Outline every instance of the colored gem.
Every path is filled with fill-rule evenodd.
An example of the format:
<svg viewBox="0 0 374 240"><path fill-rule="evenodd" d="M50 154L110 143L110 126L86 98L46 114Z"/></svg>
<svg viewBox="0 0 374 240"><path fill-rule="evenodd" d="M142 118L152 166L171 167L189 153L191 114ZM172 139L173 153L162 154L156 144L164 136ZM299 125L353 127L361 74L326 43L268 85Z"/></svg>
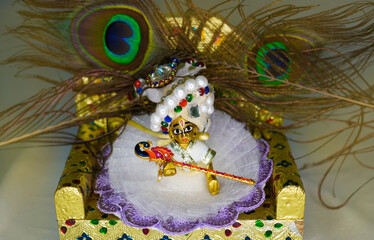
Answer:
<svg viewBox="0 0 374 240"><path fill-rule="evenodd" d="M210 89L207 85L204 90L207 95L210 91Z"/></svg>
<svg viewBox="0 0 374 240"><path fill-rule="evenodd" d="M247 236L244 240L250 240L252 239Z"/></svg>
<svg viewBox="0 0 374 240"><path fill-rule="evenodd" d="M107 232L107 228L105 227L103 227L99 230L100 232L101 233L105 235Z"/></svg>
<svg viewBox="0 0 374 240"><path fill-rule="evenodd" d="M186 100L187 102L191 102L193 99L193 95L191 94L189 94L186 96Z"/></svg>
<svg viewBox="0 0 374 240"><path fill-rule="evenodd" d="M135 85L138 89L141 85L141 82L138 80L135 81Z"/></svg>
<svg viewBox="0 0 374 240"><path fill-rule="evenodd" d="M71 181L75 184L80 184L80 180L76 179L75 179Z"/></svg>
<svg viewBox="0 0 374 240"><path fill-rule="evenodd" d="M117 239L118 240L132 240L134 239L126 234L123 234L121 238Z"/></svg>
<svg viewBox="0 0 374 240"><path fill-rule="evenodd" d="M192 64L194 63L194 59L190 58L186 60L187 63Z"/></svg>
<svg viewBox="0 0 374 240"><path fill-rule="evenodd" d="M168 132L168 129L165 127L161 127L161 130L164 132Z"/></svg>
<svg viewBox="0 0 374 240"><path fill-rule="evenodd" d="M85 233L84 233L80 236L82 237L77 238L77 240L92 240L92 238L91 238Z"/></svg>
<svg viewBox="0 0 374 240"><path fill-rule="evenodd" d="M75 224L77 222L73 219L69 219L65 221L65 223L67 226L71 226Z"/></svg>
<svg viewBox="0 0 374 240"><path fill-rule="evenodd" d="M288 237L284 240L292 240L291 237Z"/></svg>
<svg viewBox="0 0 374 240"><path fill-rule="evenodd" d="M199 88L199 92L200 96L203 96L205 92L204 88Z"/></svg>
<svg viewBox="0 0 374 240"><path fill-rule="evenodd" d="M264 236L267 238L268 238L272 236L272 232L273 231L269 230L265 232Z"/></svg>
<svg viewBox="0 0 374 240"><path fill-rule="evenodd" d="M103 214L101 217L105 219L106 218L108 218L108 215L107 214Z"/></svg>
<svg viewBox="0 0 374 240"><path fill-rule="evenodd" d="M95 211L95 208L91 207L92 206L88 206L88 209L87 207L88 211L92 212Z"/></svg>
<svg viewBox="0 0 374 240"><path fill-rule="evenodd" d="M168 116L167 115L164 119L165 122L171 122L172 120L173 119Z"/></svg>
<svg viewBox="0 0 374 240"><path fill-rule="evenodd" d="M262 228L264 225L260 220L258 220L255 222L255 226Z"/></svg>
<svg viewBox="0 0 374 240"><path fill-rule="evenodd" d="M178 58L172 58L171 62L173 63L177 63L176 64L180 62Z"/></svg>
<svg viewBox="0 0 374 240"><path fill-rule="evenodd" d="M183 107L187 106L187 100L185 99L181 99L179 103L180 106Z"/></svg>
<svg viewBox="0 0 374 240"><path fill-rule="evenodd" d="M180 106L176 106L174 109L175 112L178 113L182 111L182 107Z"/></svg>
<svg viewBox="0 0 374 240"><path fill-rule="evenodd" d="M65 234L67 231L67 227L66 226L62 226L60 229L63 234Z"/></svg>
<svg viewBox="0 0 374 240"><path fill-rule="evenodd" d="M192 106L190 109L190 116L195 117L195 118L200 117L200 114L199 107L197 104L196 106Z"/></svg>
<svg viewBox="0 0 374 240"><path fill-rule="evenodd" d="M274 219L271 215L267 215L266 219L269 220L273 220Z"/></svg>
<svg viewBox="0 0 374 240"><path fill-rule="evenodd" d="M204 240L213 240L207 235L205 235L204 238Z"/></svg>
<svg viewBox="0 0 374 240"><path fill-rule="evenodd" d="M67 187L73 185L70 183L66 183L62 184L63 187Z"/></svg>
<svg viewBox="0 0 374 240"><path fill-rule="evenodd" d="M279 223L277 223L273 226L278 229L284 226L282 225L284 224Z"/></svg>
<svg viewBox="0 0 374 240"><path fill-rule="evenodd" d="M274 179L274 181L275 181L279 180L280 176L280 174L277 174Z"/></svg>
<svg viewBox="0 0 374 240"><path fill-rule="evenodd" d="M114 220L110 220L109 223L112 227L113 226L117 224L118 222Z"/></svg>
<svg viewBox="0 0 374 240"><path fill-rule="evenodd" d="M166 135L167 134L169 133L166 131L161 132Z"/></svg>
<svg viewBox="0 0 374 240"><path fill-rule="evenodd" d="M203 67L206 65L202 62L197 62L196 65L198 67Z"/></svg>
<svg viewBox="0 0 374 240"><path fill-rule="evenodd" d="M291 165L293 164L285 160L283 160L275 165L280 166L287 167Z"/></svg>
<svg viewBox="0 0 374 240"><path fill-rule="evenodd" d="M292 180L288 180L284 185L283 183L283 187L290 185L299 186L299 183L296 182Z"/></svg>
<svg viewBox="0 0 374 240"><path fill-rule="evenodd" d="M235 228L239 228L241 225L241 223L237 222L235 222L232 226Z"/></svg>
<svg viewBox="0 0 374 240"><path fill-rule="evenodd" d="M164 121L162 121L161 124L161 126L167 128L168 127L168 123Z"/></svg>
<svg viewBox="0 0 374 240"><path fill-rule="evenodd" d="M231 236L232 232L231 230L227 229L225 230L225 234L227 237Z"/></svg>
<svg viewBox="0 0 374 240"><path fill-rule="evenodd" d="M97 225L99 222L99 220L95 219L94 219L89 222L93 225Z"/></svg>
<svg viewBox="0 0 374 240"><path fill-rule="evenodd" d="M144 235L148 235L150 231L148 228L144 228L143 230L142 228L142 231Z"/></svg>

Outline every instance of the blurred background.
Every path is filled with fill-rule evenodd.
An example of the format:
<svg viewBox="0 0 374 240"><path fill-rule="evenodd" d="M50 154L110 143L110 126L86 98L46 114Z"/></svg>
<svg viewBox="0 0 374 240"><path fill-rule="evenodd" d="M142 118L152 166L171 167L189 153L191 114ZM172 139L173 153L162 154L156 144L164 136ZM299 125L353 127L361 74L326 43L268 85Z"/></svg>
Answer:
<svg viewBox="0 0 374 240"><path fill-rule="evenodd" d="M44 239L58 239L58 231L54 203L54 192L64 166L70 147L52 147L50 148L36 148L5 150L0 151L0 239L5 240L25 239L29 240ZM306 169L300 172L306 192L307 197L305 211L304 239L308 240L341 239L361 239L365 240L374 239L374 186L373 182L366 185L358 192L344 208L336 210L327 209L319 202L317 192L319 182L329 165L323 165L318 167ZM18 76L18 65L0 65L0 111L32 96L43 88L51 87L51 85L35 79ZM331 196L333 175L329 176L326 185L323 189L323 195L327 198L329 203L340 204L361 184L374 175L373 171L361 167L351 161L344 165L338 177L335 197ZM16 26L22 21L16 12L21 8L17 5L13 5L13 0L0 0L0 33L6 32L7 28ZM18 40L6 35L0 35L0 61L19 52L22 43ZM318 5L320 6L309 13L327 9L354 1L350 0L330 1L314 0L302 1L281 1L281 4ZM291 142L291 147L296 158L312 150L313 146L306 144L297 145ZM316 136L330 126L324 125L303 128L298 133ZM301 166L307 162L322 158L328 154L329 149L324 149L316 154L298 160L297 165ZM253 1L246 1L248 11L255 10L273 1ZM67 79L68 75L55 70L45 69L38 69L37 72L44 71L57 79ZM374 83L374 68L372 67L363 74L370 83ZM217 2L211 0L197 3L206 8ZM336 147L342 146L335 141ZM345 139L340 139L342 144Z"/></svg>

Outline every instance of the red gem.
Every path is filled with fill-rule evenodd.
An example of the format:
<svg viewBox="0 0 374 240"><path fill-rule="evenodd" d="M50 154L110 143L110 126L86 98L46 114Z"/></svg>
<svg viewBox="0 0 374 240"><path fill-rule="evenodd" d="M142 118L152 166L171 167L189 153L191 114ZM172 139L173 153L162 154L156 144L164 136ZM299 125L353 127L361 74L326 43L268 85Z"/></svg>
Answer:
<svg viewBox="0 0 374 240"><path fill-rule="evenodd" d="M195 60L191 58L190 58L185 61L188 62L186 63L193 64Z"/></svg>
<svg viewBox="0 0 374 240"><path fill-rule="evenodd" d="M134 99L134 97L132 93L128 93L128 98L130 101Z"/></svg>
<svg viewBox="0 0 374 240"><path fill-rule="evenodd" d="M232 226L235 228L237 228L241 226L241 223L237 222L235 222Z"/></svg>
<svg viewBox="0 0 374 240"><path fill-rule="evenodd" d="M75 224L77 222L73 219L69 219L65 221L65 223L67 226L71 226Z"/></svg>
<svg viewBox="0 0 374 240"><path fill-rule="evenodd" d="M141 82L138 80L135 81L135 85L138 89L141 85Z"/></svg>
<svg viewBox="0 0 374 240"><path fill-rule="evenodd" d="M275 120L273 119L268 119L266 122L269 124L270 124Z"/></svg>
<svg viewBox="0 0 374 240"><path fill-rule="evenodd" d="M198 67L203 67L206 65L202 62L197 62L196 65Z"/></svg>
<svg viewBox="0 0 374 240"><path fill-rule="evenodd" d="M182 108L183 107L187 106L187 100L186 99L181 99L183 100L180 100L179 104Z"/></svg>
<svg viewBox="0 0 374 240"><path fill-rule="evenodd" d="M227 229L225 230L225 234L227 237L231 236L232 232L231 230Z"/></svg>
<svg viewBox="0 0 374 240"><path fill-rule="evenodd" d="M275 181L279 180L280 176L280 174L277 174L274 179L274 181Z"/></svg>
<svg viewBox="0 0 374 240"><path fill-rule="evenodd" d="M165 127L161 127L161 130L164 132L168 132L168 129Z"/></svg>
<svg viewBox="0 0 374 240"><path fill-rule="evenodd" d="M144 235L149 235L147 234L151 231L147 228L144 228L142 231Z"/></svg>
<svg viewBox="0 0 374 240"><path fill-rule="evenodd" d="M205 92L204 88L199 88L199 92L200 96L202 96L206 93Z"/></svg>
<svg viewBox="0 0 374 240"><path fill-rule="evenodd" d="M65 234L67 232L67 228L64 226L63 225L60 229L63 234Z"/></svg>
<svg viewBox="0 0 374 240"><path fill-rule="evenodd" d="M262 207L266 208L270 208L270 204L268 203L266 203L262 205L264 206Z"/></svg>
<svg viewBox="0 0 374 240"><path fill-rule="evenodd" d="M76 179L75 179L71 181L75 184L80 184L80 180Z"/></svg>

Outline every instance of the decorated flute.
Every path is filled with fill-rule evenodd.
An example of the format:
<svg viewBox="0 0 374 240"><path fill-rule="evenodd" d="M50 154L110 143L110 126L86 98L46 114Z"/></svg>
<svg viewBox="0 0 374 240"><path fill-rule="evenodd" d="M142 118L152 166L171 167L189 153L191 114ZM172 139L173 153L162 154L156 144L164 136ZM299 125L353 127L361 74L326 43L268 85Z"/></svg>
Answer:
<svg viewBox="0 0 374 240"><path fill-rule="evenodd" d="M175 166L176 166L196 171L210 174L216 176L233 180L249 184L250 185L254 185L257 183L252 179L246 178L233 175L222 172L217 171L204 168L193 165L175 161L173 159L174 154L167 148L163 147L152 147L151 149L152 144L149 140L148 142L139 142L135 147L135 154L139 157L143 159L148 159L149 161L153 161L157 163L159 167L159 181L162 174L162 169L161 169L165 162L173 162Z"/></svg>

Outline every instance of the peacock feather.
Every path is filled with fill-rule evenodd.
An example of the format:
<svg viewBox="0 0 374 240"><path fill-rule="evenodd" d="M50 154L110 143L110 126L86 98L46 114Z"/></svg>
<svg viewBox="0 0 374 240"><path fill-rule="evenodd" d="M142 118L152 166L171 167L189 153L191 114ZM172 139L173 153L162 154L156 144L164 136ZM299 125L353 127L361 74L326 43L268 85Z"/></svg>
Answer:
<svg viewBox="0 0 374 240"><path fill-rule="evenodd" d="M347 131L354 131L344 147L313 165L334 161L340 156L356 155L373 149L356 147L373 139L371 114L374 108L374 84L366 80L361 74L373 61L373 32L374 2L361 2L349 4L326 11L304 16L313 6L302 7L290 5L271 4L249 14L245 2L223 1L206 10L199 7L192 0L180 1L165 1L161 9L154 1L126 0L86 1L78 0L20 0L29 10L19 12L25 19L24 23L10 32L26 42L25 52L7 59L6 63L22 62L25 70L31 67L51 67L71 73L75 76L59 82L46 76L35 76L56 85L25 101L1 112L0 146L21 142L66 144L84 140L71 136L66 129L86 123L96 123L105 117L120 117L124 125L131 115L152 111L154 106L141 96L134 97L134 83L136 79L146 77L155 65L168 61L173 57L185 60L192 57L207 64L204 74L214 86L217 95L215 107L250 125L262 128L294 129L317 122L339 121L343 127L322 135L319 139L329 139ZM337 120L337 109L346 109L345 120ZM260 119L255 113L263 110L269 113L269 119ZM275 115L286 120L284 125L270 122ZM369 133L362 128L372 129Z"/></svg>

